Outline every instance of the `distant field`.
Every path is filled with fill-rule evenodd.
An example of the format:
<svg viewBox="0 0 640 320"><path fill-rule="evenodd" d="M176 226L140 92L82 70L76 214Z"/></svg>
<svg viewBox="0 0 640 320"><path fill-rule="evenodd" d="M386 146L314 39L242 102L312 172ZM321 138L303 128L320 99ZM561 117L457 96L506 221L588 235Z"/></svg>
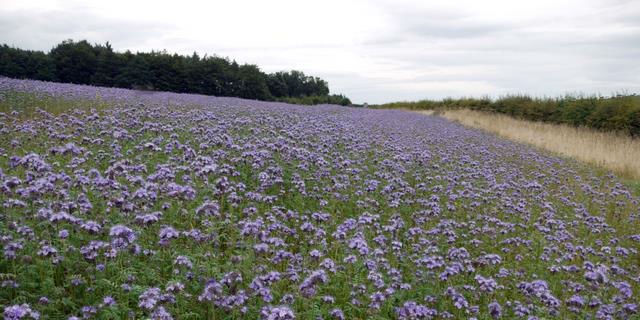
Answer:
<svg viewBox="0 0 640 320"><path fill-rule="evenodd" d="M311 106L163 92L148 92L0 78L0 286L0 306L5 319L499 319L637 319L640 288L640 200L616 177L573 160L437 117L395 110L376 110L329 105Z"/></svg>
<svg viewBox="0 0 640 320"><path fill-rule="evenodd" d="M567 156L611 170L624 177L635 179L640 179L640 139L617 133L597 131L593 129L572 127L567 125L552 124L515 119L509 116L498 114L462 109L455 110L445 110L440 113L443 117L465 125L495 133L502 137L519 142L533 145L562 155ZM426 113L433 114L432 110Z"/></svg>

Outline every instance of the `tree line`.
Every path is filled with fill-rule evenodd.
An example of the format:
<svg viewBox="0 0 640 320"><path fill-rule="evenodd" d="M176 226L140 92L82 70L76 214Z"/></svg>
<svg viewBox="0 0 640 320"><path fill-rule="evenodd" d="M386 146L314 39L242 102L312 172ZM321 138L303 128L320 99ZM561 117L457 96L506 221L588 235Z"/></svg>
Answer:
<svg viewBox="0 0 640 320"><path fill-rule="evenodd" d="M297 70L265 73L258 66L251 64L241 64L222 57L193 54L189 55L170 54L166 50L146 52L116 52L109 43L92 45L85 40L80 41L66 40L56 46L47 53L40 51L25 50L4 45L0 46L0 75L16 78L125 88L236 97L270 101L274 100L308 104L317 103L327 103L350 105L351 101L343 95L330 94L328 83L319 77L309 76Z"/></svg>
<svg viewBox="0 0 640 320"><path fill-rule="evenodd" d="M616 131L631 135L640 137L640 96L633 94L626 94L609 97L589 96L568 96L553 98L537 98L525 95L509 95L494 100L486 98L479 99L469 98L434 100L425 100L413 102L397 102L374 106L378 108L394 108L428 110L462 108L499 113L526 120L565 124L578 127L587 127L605 131Z"/></svg>

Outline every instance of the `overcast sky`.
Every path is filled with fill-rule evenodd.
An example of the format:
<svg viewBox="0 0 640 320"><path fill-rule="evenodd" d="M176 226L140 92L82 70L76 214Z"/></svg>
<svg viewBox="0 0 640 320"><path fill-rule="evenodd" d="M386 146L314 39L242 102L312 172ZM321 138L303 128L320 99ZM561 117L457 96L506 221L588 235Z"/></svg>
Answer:
<svg viewBox="0 0 640 320"><path fill-rule="evenodd" d="M357 103L378 103L401 100L486 95L494 97L509 93L523 93L552 96L568 93L609 94L617 92L640 93L640 0L583 0L579 1L547 0L518 1L514 0L422 1L387 0L361 1L326 0L310 1L295 0L171 1L150 1L0 0L0 42L26 49L49 50L64 39L86 39L93 43L111 42L116 50L146 51L160 49L186 54L197 52L229 57L243 63L257 64L266 72L295 69L321 77L329 82L332 93L344 93Z"/></svg>

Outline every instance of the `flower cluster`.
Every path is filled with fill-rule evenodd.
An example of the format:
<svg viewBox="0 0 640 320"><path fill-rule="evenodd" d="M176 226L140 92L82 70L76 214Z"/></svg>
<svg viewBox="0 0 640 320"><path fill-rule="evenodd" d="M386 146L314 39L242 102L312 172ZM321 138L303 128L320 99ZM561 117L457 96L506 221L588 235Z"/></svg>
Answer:
<svg viewBox="0 0 640 320"><path fill-rule="evenodd" d="M0 78L0 106L11 104L9 112L0 112L0 239L0 304L5 318L136 319L244 318L251 319L633 319L639 317L640 262L640 199L612 175L434 117L398 111L321 106L303 107L279 103L161 92L152 93ZM31 104L42 99L41 109ZM20 96L31 97L21 105Z"/></svg>

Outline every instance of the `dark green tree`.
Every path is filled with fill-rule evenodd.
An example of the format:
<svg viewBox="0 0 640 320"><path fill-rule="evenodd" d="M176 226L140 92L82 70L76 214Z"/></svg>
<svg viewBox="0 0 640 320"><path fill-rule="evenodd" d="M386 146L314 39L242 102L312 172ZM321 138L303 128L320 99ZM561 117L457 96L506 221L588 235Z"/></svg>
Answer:
<svg viewBox="0 0 640 320"><path fill-rule="evenodd" d="M114 52L109 41L104 46L98 45L94 48L96 59L96 64L95 71L91 78L91 84L102 86L112 86L116 85L115 79L122 70L124 64L122 58Z"/></svg>
<svg viewBox="0 0 640 320"><path fill-rule="evenodd" d="M130 52L126 52L125 54L127 62L122 71L116 78L115 81L119 87L147 90L153 90L152 74L149 69L149 65L144 56L139 54L131 54Z"/></svg>
<svg viewBox="0 0 640 320"><path fill-rule="evenodd" d="M279 72L268 74L260 70L259 66L248 64L240 64L233 60L216 56L207 56L201 57L195 52L189 56L170 54L165 50L157 51L132 53L128 51L121 53L114 51L110 43L92 45L85 40L80 41L66 40L56 46L48 53L12 48L6 45L0 46L0 75L12 77L118 87L206 94L220 96L231 96L263 100L286 100L304 104L323 103L351 104L349 100L341 95L330 95L327 82L317 77L309 76L297 70Z"/></svg>
<svg viewBox="0 0 640 320"><path fill-rule="evenodd" d="M84 40L77 42L70 40L66 40L51 50L50 55L54 62L57 81L81 84L91 84L91 80L96 70L97 62L95 51L91 44Z"/></svg>

